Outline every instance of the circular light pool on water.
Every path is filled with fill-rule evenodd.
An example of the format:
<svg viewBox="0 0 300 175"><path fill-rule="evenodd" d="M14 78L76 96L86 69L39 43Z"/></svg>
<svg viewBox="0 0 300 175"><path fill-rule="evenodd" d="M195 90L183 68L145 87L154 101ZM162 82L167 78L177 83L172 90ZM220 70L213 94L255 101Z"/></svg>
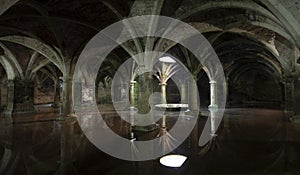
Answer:
<svg viewBox="0 0 300 175"><path fill-rule="evenodd" d="M177 167L181 167L184 162L186 161L187 157L182 155L167 155L161 158L160 159L160 163L165 166L170 167L176 168Z"/></svg>

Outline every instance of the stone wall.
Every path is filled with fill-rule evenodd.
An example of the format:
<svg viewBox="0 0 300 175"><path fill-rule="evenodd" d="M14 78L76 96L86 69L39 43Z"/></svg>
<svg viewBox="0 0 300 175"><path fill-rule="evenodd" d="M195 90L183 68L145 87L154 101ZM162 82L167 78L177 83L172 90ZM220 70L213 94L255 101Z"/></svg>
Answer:
<svg viewBox="0 0 300 175"><path fill-rule="evenodd" d="M5 84L0 84L0 89L1 87L0 92L0 107L1 111L4 109L7 103L7 89Z"/></svg>
<svg viewBox="0 0 300 175"><path fill-rule="evenodd" d="M35 86L34 91L34 104L42 104L53 103L54 101L54 87L43 87Z"/></svg>

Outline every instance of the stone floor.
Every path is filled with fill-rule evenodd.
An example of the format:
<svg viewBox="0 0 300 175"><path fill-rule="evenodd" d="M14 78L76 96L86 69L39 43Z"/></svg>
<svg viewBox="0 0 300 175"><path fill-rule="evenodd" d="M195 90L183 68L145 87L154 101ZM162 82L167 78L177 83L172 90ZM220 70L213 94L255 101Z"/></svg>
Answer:
<svg viewBox="0 0 300 175"><path fill-rule="evenodd" d="M206 175L240 174L251 175L263 174L274 175L295 175L300 174L300 123L296 122L288 122L285 115L282 111L265 109L228 109L225 114L222 123L217 132L218 136L213 139L210 143L203 147L197 145L197 138L200 134L207 119L205 116L198 118L198 123L193 132L198 132L195 137L191 135L172 153L185 154L188 158L182 167L178 168L167 168L160 164L158 159L149 161L139 162L134 162L121 160L108 155L97 148L84 136L75 118L62 121L55 120L57 116L57 111L52 111L50 108L38 114L17 115L10 118L0 118L0 175L50 175L57 174L78 175L99 174L104 175L113 174L117 175L121 174L142 175L165 175L169 174L182 175L193 175L197 174ZM106 117L108 126L117 133L125 137L128 133L129 125L119 119L117 115L110 111ZM140 138L146 138L151 139L158 130L140 135ZM170 127L177 121L172 118L167 118L167 125Z"/></svg>

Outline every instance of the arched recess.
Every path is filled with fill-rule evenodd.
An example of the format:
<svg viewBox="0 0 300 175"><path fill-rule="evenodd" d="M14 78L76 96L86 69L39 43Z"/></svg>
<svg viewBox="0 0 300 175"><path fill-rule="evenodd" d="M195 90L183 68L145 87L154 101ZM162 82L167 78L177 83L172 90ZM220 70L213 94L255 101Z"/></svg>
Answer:
<svg viewBox="0 0 300 175"><path fill-rule="evenodd" d="M34 90L34 104L53 104L53 105L58 102L56 98L56 96L60 96L60 88L58 88L59 86L57 85L58 81L59 77L58 79L57 73L54 73L54 74L49 70L48 66L46 66L40 69L39 69L37 73L35 73L33 79L35 80L34 83L35 83Z"/></svg>
<svg viewBox="0 0 300 175"><path fill-rule="evenodd" d="M37 73L40 72L42 73L38 75L46 75L45 81L49 77L53 82L53 84L57 84L58 80L58 74L60 74L61 70L60 68L56 66L53 62L59 63L59 53L55 53L56 51L49 46L45 45L36 45L40 41L23 36L17 36L20 40L16 39L8 40L10 45L21 45L21 48L26 50L27 54L21 54L23 57L18 56L18 58L12 53L18 51L23 52L19 50L13 50L13 46L9 49L6 45L8 43L0 43L0 47L4 50L4 56L9 63L15 72L15 76L12 81L14 88L14 97L13 101L14 105L13 113L26 112L34 112L35 96L38 93L35 93L37 89ZM45 100L49 97L44 96L45 101L51 102L51 100ZM55 70L49 67L50 63ZM54 88L54 92L57 92L55 86ZM59 101L58 97L55 101ZM46 54L48 53L53 53L52 54ZM16 47L20 49L19 46ZM33 43L36 41L37 43ZM39 43L42 44L42 42Z"/></svg>
<svg viewBox="0 0 300 175"><path fill-rule="evenodd" d="M299 32L300 25L298 21L296 19L282 4L282 2L289 3L289 1L283 1L279 2L278 0L264 0L262 1L261 1L264 5L268 7L268 8L278 19L293 38L298 48L300 47L300 30Z"/></svg>
<svg viewBox="0 0 300 175"><path fill-rule="evenodd" d="M203 70L201 70L198 75L198 79L197 83L199 95L200 101L200 109L207 110L207 109L210 104L210 89L209 78L205 71Z"/></svg>
<svg viewBox="0 0 300 175"><path fill-rule="evenodd" d="M24 79L29 79L33 81L35 74L40 70L50 64L57 68L56 73L60 74L61 72L64 81L63 86L62 100L63 106L62 104L63 112L64 116L66 116L73 113L72 96L72 72L73 70L71 66L66 63L67 62L61 54L61 53L57 48L53 47L38 39L25 36L17 35L13 35L11 36L4 36L0 38L0 40L13 43L14 44L18 44L34 51L32 57L31 57L26 70L25 73L19 71L20 75L23 75ZM44 57L40 62L36 62L37 55L41 55ZM56 85L58 85L58 77ZM58 98L56 98L56 102L58 102Z"/></svg>
<svg viewBox="0 0 300 175"><path fill-rule="evenodd" d="M23 46L33 50L44 56L46 58L56 66L57 66L60 71L64 73L66 73L66 67L63 61L62 55L57 51L53 48L42 41L41 41L37 39L24 36L16 35L12 36L8 36L0 37L0 40L5 41L11 42L17 44L19 44Z"/></svg>
<svg viewBox="0 0 300 175"><path fill-rule="evenodd" d="M283 90L281 81L283 72L285 66L275 52L274 52L262 42L258 39L243 33L233 32L224 32L212 34L211 38L213 38L211 41L213 46L221 61L227 78L228 90L228 106L239 106L248 107L255 106L255 100L261 103L258 106L264 107L263 103L268 104L264 106L269 108L273 103L275 107L280 107L283 97L282 92ZM256 98L253 89L260 88L253 82L258 80L254 78L261 78L262 84L265 83L266 86L276 87L277 89L273 91L279 99L271 95L267 95L271 99L263 98ZM244 93L243 91L249 90L251 87L253 91ZM244 75L249 75L249 81L245 82L247 77ZM243 86L248 83L248 88ZM243 84L239 82L244 81ZM252 104L249 102L253 100ZM245 96L241 96L242 93ZM241 91L238 93L234 92Z"/></svg>
<svg viewBox="0 0 300 175"><path fill-rule="evenodd" d="M283 68L287 68L285 60L279 57L276 52L268 47L263 41L258 39L254 36L250 34L230 31L225 31L221 33L216 35L211 42L219 57L222 63L226 63L235 61L236 59L240 59L240 56L249 56L258 57L267 62L280 73L283 72ZM233 57L236 53L239 57ZM227 64L222 66L226 69ZM243 55L239 54L243 52Z"/></svg>
<svg viewBox="0 0 300 175"><path fill-rule="evenodd" d="M223 69L220 67L222 63L207 64L207 61L213 57L215 52L210 49L212 49L211 45L208 47L202 48L203 50L200 57L201 61L200 62L191 51L183 46L179 44L172 42L168 42L170 41L166 39L162 38L157 42L167 47L160 48L165 52L175 54L177 58L181 61L182 65L186 68L191 75L195 81L198 87L186 87L188 89L189 99L190 100L189 104L193 106L193 108L199 108L199 107L208 109L208 107L213 108L218 108L218 105L222 103L226 93L226 88L224 85L225 80L221 77ZM205 92L202 98L204 98L201 105L201 99L200 100L200 104L197 104L197 100L194 94L198 94L202 95L202 89L198 88L203 85L206 90L207 88L207 81L209 84L208 91L210 96L207 100L207 89ZM201 82L203 78L205 83L201 85L200 80ZM210 42L207 38L206 41ZM215 29L211 30L215 32ZM159 49L160 44L157 48Z"/></svg>
<svg viewBox="0 0 300 175"><path fill-rule="evenodd" d="M175 17L182 20L188 18L193 15L199 13L203 13L209 11L211 11L222 8L225 9L241 9L250 12L248 18L254 21L248 21L251 23L265 28L269 28L272 30L276 30L284 36L290 35L292 40L291 41L292 43L296 43L299 48L299 43L298 39L300 35L296 28L300 25L295 18L282 4L284 2L273 1L267 0L260 3L253 1L245 1L241 2L232 0L227 1L213 1L205 2L201 1L192 3L183 3L179 9L176 13Z"/></svg>
<svg viewBox="0 0 300 175"><path fill-rule="evenodd" d="M240 2L231 0L226 2L218 1L198 2L182 3L180 10L177 11L175 16L189 21L192 15L194 16L206 14L206 16L207 20L202 20L209 24L213 25L220 28L224 31L228 30L228 31L254 36L251 38L258 40L266 46L271 52L275 52L274 56L280 63L283 69L282 72L289 74L294 70L293 65L294 60L293 56L286 56L285 54L286 50L277 50L282 54L276 56L276 47L279 48L278 43L286 45L292 50L295 45L299 46L299 35L295 29L299 24L293 15L284 8L287 2L279 1L251 1ZM259 29L272 32L276 35L275 41L269 43L264 36L265 32L257 32ZM220 16L220 18L211 20L210 16L220 9L225 10L230 15L226 16ZM244 12L231 13L231 9L239 10Z"/></svg>
<svg viewBox="0 0 300 175"><path fill-rule="evenodd" d="M284 99L284 88L281 82L281 75L273 69L273 71L270 67L263 63L253 62L249 62L245 63L237 63L231 66L227 72L228 75L229 89L228 105L231 107L249 107L272 108L282 108Z"/></svg>

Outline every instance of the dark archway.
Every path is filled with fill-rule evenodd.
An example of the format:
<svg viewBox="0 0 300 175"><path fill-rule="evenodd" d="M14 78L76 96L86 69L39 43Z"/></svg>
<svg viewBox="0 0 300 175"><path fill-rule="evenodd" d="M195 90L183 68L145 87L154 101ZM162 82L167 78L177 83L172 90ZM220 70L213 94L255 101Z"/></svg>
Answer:
<svg viewBox="0 0 300 175"><path fill-rule="evenodd" d="M280 81L272 74L268 71L266 67L250 67L243 66L236 71L233 72L229 78L229 95L228 101L230 107L249 107L270 108L281 108L282 106L284 97L283 92L283 87Z"/></svg>
<svg viewBox="0 0 300 175"><path fill-rule="evenodd" d="M200 101L200 108L203 109L207 109L210 104L210 88L209 79L205 71L203 70L201 70L199 74L197 83L199 95Z"/></svg>

